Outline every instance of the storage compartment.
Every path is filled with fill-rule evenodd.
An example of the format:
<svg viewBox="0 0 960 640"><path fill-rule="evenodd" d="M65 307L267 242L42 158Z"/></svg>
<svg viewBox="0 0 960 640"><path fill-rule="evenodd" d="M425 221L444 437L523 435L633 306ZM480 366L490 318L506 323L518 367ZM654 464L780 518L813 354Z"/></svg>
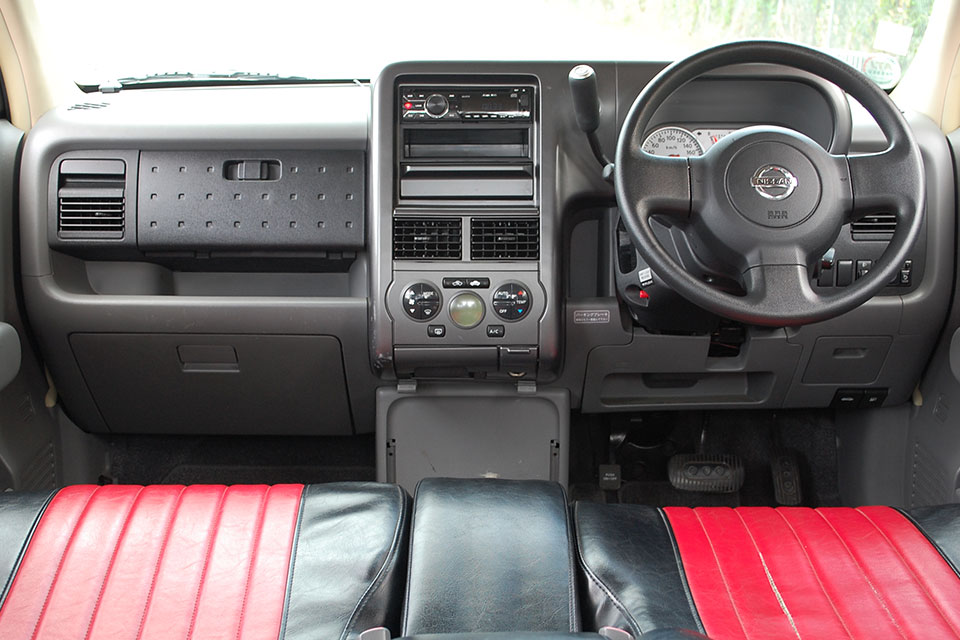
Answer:
<svg viewBox="0 0 960 640"><path fill-rule="evenodd" d="M141 152L139 175L139 193L136 217L138 248L145 252L173 252L194 251L207 253L252 252L264 253L294 251L310 254L333 251L360 250L364 245L365 157L362 151L315 151L260 150L252 151Z"/></svg>
<svg viewBox="0 0 960 640"><path fill-rule="evenodd" d="M420 479L427 477L487 477L552 480L565 485L568 477L569 395L566 390L554 389L521 395L513 385L448 385L438 386L420 385L414 393L402 393L392 388L380 388L377 393L377 472L379 481L396 482L412 493Z"/></svg>
<svg viewBox="0 0 960 640"><path fill-rule="evenodd" d="M351 434L353 430L347 395L340 342L331 336L154 334L116 334L80 333L69 336L73 353L106 424L113 432L164 434L182 433L199 434L316 435Z"/></svg>
<svg viewBox="0 0 960 640"><path fill-rule="evenodd" d="M737 357L710 357L710 336L654 335L636 327L631 344L602 346L593 349L588 357L582 405L584 411L619 411L662 408L720 408L734 406L781 406L795 371L803 348L789 343L782 329L748 328L746 340Z"/></svg>
<svg viewBox="0 0 960 640"><path fill-rule="evenodd" d="M871 384L879 376L892 342L892 337L888 336L858 337L848 336L827 337L818 338L803 375L803 384Z"/></svg>

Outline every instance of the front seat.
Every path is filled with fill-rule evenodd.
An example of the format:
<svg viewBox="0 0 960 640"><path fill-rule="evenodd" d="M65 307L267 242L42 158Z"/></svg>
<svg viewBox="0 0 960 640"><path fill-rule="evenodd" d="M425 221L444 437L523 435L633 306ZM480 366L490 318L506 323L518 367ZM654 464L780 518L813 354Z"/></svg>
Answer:
<svg viewBox="0 0 960 640"><path fill-rule="evenodd" d="M960 504L923 509L908 514L886 507L840 508L665 508L577 503L574 514L580 564L584 577L589 627L612 625L639 634L657 628L693 628L715 640L731 638L943 638L960 636L960 580L956 571L960 553Z"/></svg>
<svg viewBox="0 0 960 640"><path fill-rule="evenodd" d="M0 639L84 638L89 639L216 638L247 639L356 638L363 630L383 625L398 630L403 591L409 498L401 488L372 482L316 485L71 486L47 495L6 493L0 497Z"/></svg>

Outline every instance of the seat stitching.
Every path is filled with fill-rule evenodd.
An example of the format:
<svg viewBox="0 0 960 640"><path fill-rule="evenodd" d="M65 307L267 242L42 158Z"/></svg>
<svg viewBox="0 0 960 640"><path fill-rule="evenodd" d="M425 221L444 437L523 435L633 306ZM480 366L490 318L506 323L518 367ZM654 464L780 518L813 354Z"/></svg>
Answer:
<svg viewBox="0 0 960 640"><path fill-rule="evenodd" d="M96 603L87 626L87 630L84 639L87 640L92 632L94 623L100 608L104 594L116 560L122 542L128 530L131 517L137 506L145 488L141 486L138 490L136 495L124 517L124 521L106 570L98 594Z"/></svg>
<svg viewBox="0 0 960 640"><path fill-rule="evenodd" d="M795 621L786 604L776 584L749 526L744 519L740 511L735 509L734 512L741 522L748 535L760 561L769 584L781 608L798 639L800 639L801 635L796 625Z"/></svg>
<svg viewBox="0 0 960 640"><path fill-rule="evenodd" d="M738 622L745 638L749 637L744 626L739 612L733 599L729 585L721 567L718 556L711 538L708 531L699 514L696 508L692 510L707 540L713 556L724 587Z"/></svg>
<svg viewBox="0 0 960 640"><path fill-rule="evenodd" d="M207 575L214 546L223 512L223 506L226 495L229 491L229 487L224 487L217 505L215 517L206 542L206 548L204 554L204 563L202 567L190 624L186 638L189 640L192 638L199 611L199 606L200 600Z"/></svg>
<svg viewBox="0 0 960 640"><path fill-rule="evenodd" d="M635 635L642 635L643 631L636 619L629 612L625 606L616 596L613 591L590 567L583 555L583 547L581 540L580 528L575 526L574 529L576 537L577 557L579 566L583 569L584 573L588 578L592 582L602 591L624 617L632 628L630 631ZM573 508L574 510L574 521L579 522L578 512L579 510L579 503L575 503Z"/></svg>
<svg viewBox="0 0 960 640"><path fill-rule="evenodd" d="M932 596L929 592L926 586L908 564L903 556L893 544L886 534L869 515L868 515L859 508L854 510L865 519L877 530L900 560L911 576L931 603L954 633L954 635L960 637L957 629L946 616L939 604Z"/></svg>
<svg viewBox="0 0 960 640"><path fill-rule="evenodd" d="M140 640L142 635L145 622L155 589L158 578L159 571L167 546L173 525L182 502L183 495L186 490L186 486L182 486L178 495L165 529L160 549L154 569L151 581L151 585L144 603L144 608L140 620L136 640Z"/></svg>
<svg viewBox="0 0 960 640"><path fill-rule="evenodd" d="M863 568L853 555L845 541L830 521L817 509L812 510L828 525L847 553L859 570L862 576L876 596L881 606L887 614L897 631L904 638L908 637L904 633L899 624L890 611L878 590L866 574Z"/></svg>
<svg viewBox="0 0 960 640"><path fill-rule="evenodd" d="M259 507L255 535L251 549L249 566L246 575L240 613L237 627L236 638L239 639L241 634L248 598L251 580L255 564L261 544L265 517L265 513L270 492L273 486L267 486L261 497L261 502Z"/></svg>
<svg viewBox="0 0 960 640"><path fill-rule="evenodd" d="M35 639L39 631L40 625L46 613L52 593L60 576L63 565L73 543L75 539L76 533L88 512L95 495L100 491L101 487L97 486L90 494L87 498L83 508L74 526L67 543L59 559L56 570L46 595L38 618L31 636L31 640Z"/></svg>
<svg viewBox="0 0 960 640"><path fill-rule="evenodd" d="M364 592L351 614L341 636L341 640L348 637L350 628L368 603L372 595L379 587L386 578L387 572L387 567L397 555L396 551L399 547L407 516L406 503L402 488L396 487L400 500L400 510L390 547L386 551L383 561L374 579Z"/></svg>
<svg viewBox="0 0 960 640"><path fill-rule="evenodd" d="M791 523L790 523L779 509L772 510L781 518L790 530L797 542L821 589L828 601L838 620L843 627L847 634L852 640L853 636L846 624L845 621L838 611L834 602L827 591L802 541Z"/></svg>

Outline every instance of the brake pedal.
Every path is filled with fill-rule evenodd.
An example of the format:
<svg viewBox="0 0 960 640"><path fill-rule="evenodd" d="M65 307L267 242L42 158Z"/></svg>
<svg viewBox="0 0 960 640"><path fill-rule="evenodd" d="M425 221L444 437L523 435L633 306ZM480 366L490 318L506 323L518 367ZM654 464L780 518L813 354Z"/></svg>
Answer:
<svg viewBox="0 0 960 640"><path fill-rule="evenodd" d="M802 504L802 494L798 461L795 453L788 451L778 451L771 460L771 466L774 488L775 499L778 504L784 506L798 506Z"/></svg>
<svg viewBox="0 0 960 640"><path fill-rule="evenodd" d="M668 464L668 474L671 485L678 490L711 493L737 493L743 485L745 472L742 462L738 456L732 455L677 454L671 457Z"/></svg>

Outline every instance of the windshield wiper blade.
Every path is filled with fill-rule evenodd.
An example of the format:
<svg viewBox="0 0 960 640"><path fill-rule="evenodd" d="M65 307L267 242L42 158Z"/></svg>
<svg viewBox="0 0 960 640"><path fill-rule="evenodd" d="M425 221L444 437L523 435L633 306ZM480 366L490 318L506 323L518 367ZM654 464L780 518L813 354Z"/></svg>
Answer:
<svg viewBox="0 0 960 640"><path fill-rule="evenodd" d="M270 84L360 84L365 81L354 79L322 79L303 76L253 72L199 73L189 72L166 72L146 75L120 78L101 83L96 89L102 93L114 93L126 88L141 88L214 85L255 83Z"/></svg>

